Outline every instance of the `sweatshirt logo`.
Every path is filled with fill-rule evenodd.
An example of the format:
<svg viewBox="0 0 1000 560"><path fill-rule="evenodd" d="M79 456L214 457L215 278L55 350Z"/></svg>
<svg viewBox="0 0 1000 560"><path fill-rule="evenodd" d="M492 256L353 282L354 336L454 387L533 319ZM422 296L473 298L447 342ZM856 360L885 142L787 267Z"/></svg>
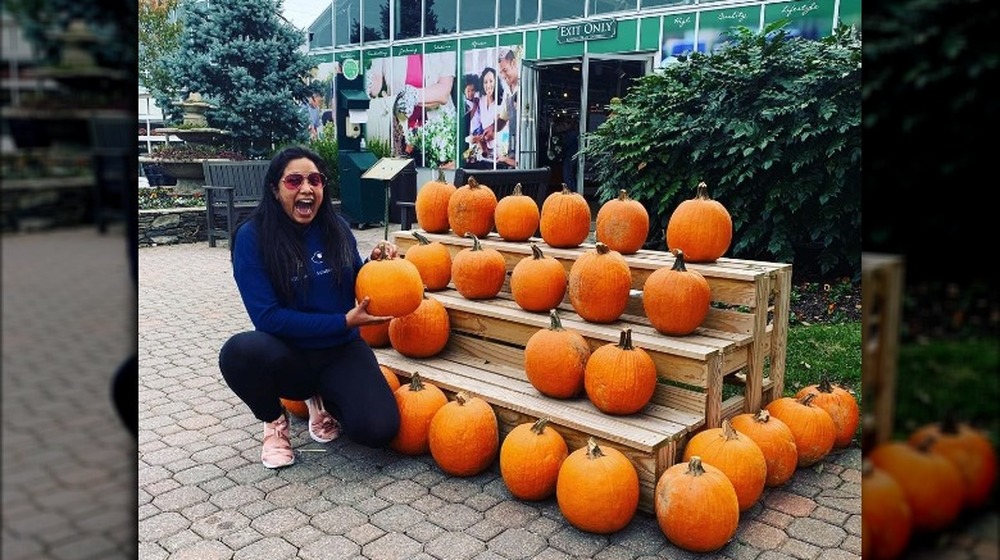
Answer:
<svg viewBox="0 0 1000 560"><path fill-rule="evenodd" d="M323 255L322 251L316 251L312 256L310 260L314 263L317 264L322 264L323 262Z"/></svg>

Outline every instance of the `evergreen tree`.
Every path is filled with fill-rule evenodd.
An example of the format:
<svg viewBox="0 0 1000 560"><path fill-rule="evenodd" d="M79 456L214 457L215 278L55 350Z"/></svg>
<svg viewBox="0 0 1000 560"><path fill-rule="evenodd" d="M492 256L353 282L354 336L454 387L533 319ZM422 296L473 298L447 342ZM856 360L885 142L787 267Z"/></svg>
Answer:
<svg viewBox="0 0 1000 560"><path fill-rule="evenodd" d="M230 147L251 157L267 157L275 147L294 141L304 141L307 119L303 106L308 95L311 71L318 65L313 58L303 53L304 33L280 17L283 0L229 0L222 2L207 2L196 0L182 0L180 8L181 33L179 49L160 60L180 91L153 91L160 107L168 107L172 101L196 92L216 107L205 113L211 126L231 131Z"/></svg>

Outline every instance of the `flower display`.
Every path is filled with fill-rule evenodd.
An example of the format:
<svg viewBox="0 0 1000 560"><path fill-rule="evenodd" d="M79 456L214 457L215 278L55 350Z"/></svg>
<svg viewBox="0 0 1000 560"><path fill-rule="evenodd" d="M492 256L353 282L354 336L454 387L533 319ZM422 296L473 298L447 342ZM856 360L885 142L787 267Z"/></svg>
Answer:
<svg viewBox="0 0 1000 560"><path fill-rule="evenodd" d="M454 107L442 107L435 112L432 117L426 120L422 127L406 130L406 143L423 152L426 166L434 167L452 161L454 157L457 125L457 117Z"/></svg>

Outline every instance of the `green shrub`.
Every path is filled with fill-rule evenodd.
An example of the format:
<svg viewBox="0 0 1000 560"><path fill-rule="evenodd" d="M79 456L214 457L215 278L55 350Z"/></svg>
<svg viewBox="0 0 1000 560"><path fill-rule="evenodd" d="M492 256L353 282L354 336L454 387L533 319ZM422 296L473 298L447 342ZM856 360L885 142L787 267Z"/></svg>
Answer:
<svg viewBox="0 0 1000 560"><path fill-rule="evenodd" d="M311 149L321 156L325 161L328 168L328 183L326 187L326 196L330 196L336 199L340 199L340 184L338 154L338 144L336 134L336 129L334 123L328 123L324 125L322 134L318 138L310 140L307 145Z"/></svg>
<svg viewBox="0 0 1000 560"><path fill-rule="evenodd" d="M727 206L734 219L734 237L729 256L789 262L814 266L821 275L833 272L859 275L861 213L861 39L858 31L841 26L830 36L817 41L788 36L780 21L757 33L735 27L725 48L713 54L695 53L638 80L604 124L590 134L583 150L599 182L598 199L605 202L624 188L651 211L649 247L664 248L664 228L672 210L683 201L694 197L697 183L706 181L711 196Z"/></svg>

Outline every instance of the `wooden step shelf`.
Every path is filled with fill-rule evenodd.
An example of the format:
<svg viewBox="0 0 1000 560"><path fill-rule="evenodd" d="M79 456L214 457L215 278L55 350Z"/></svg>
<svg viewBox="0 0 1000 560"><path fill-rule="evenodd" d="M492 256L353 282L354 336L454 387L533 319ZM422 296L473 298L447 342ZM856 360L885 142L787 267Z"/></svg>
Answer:
<svg viewBox="0 0 1000 560"><path fill-rule="evenodd" d="M904 268L904 259L899 255L864 253L862 257L862 386L864 423L864 448L866 452L874 445L891 439L894 425L898 345L901 321Z"/></svg>
<svg viewBox="0 0 1000 560"><path fill-rule="evenodd" d="M640 509L652 514L654 484L665 469L677 462L690 435L706 427L718 427L724 419L745 411L754 411L782 394L791 282L791 265L729 259L710 264L687 265L705 276L712 290L713 306L705 323L691 335L677 338L660 334L651 326L642 308L641 291L645 279L656 269L673 265L674 257L667 252L645 251L626 257L632 271L633 293L625 313L618 321L608 324L589 323L577 315L567 299L558 307L563 326L581 333L593 349L619 340L622 328L631 328L633 343L648 352L656 365L661 382L648 406L634 415L614 416L602 413L583 396L573 399L553 399L540 394L527 380L523 368L523 348L532 334L550 325L549 314L528 312L516 305L509 292L509 281L495 299L471 301L452 288L428 293L447 308L453 333L445 350L431 359L408 359L391 348L376 349L378 360L407 378L416 372L447 392L469 391L487 400L498 414L502 436L516 425L546 416L565 438L571 449L583 447L590 436L625 453L637 468L641 486ZM523 258L532 254L531 243L536 242L545 254L557 258L569 269L579 255L594 248L592 243L573 249L552 249L539 239L521 243L506 242L493 233L480 242L506 256L508 272ZM443 242L453 254L471 245L471 240L449 234L421 233L431 240ZM399 231L392 236L402 255L417 242L410 231ZM740 393L723 399L723 384L738 385Z"/></svg>

